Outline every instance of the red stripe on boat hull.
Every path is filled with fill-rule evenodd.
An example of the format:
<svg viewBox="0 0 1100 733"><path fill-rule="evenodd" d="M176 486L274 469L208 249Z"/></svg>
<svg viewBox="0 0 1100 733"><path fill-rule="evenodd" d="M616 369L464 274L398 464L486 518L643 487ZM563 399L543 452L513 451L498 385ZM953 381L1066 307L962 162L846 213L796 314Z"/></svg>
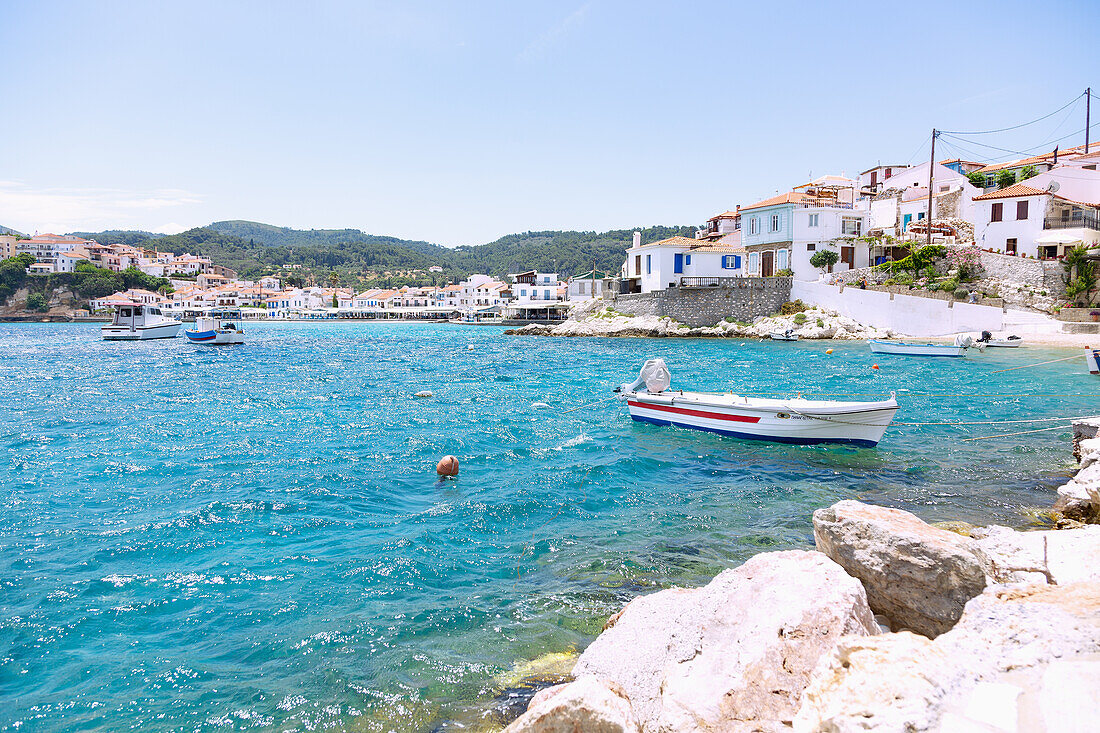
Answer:
<svg viewBox="0 0 1100 733"><path fill-rule="evenodd" d="M661 405L634 401L628 401L629 406L643 409L647 409L678 414L729 421L749 423L758 423L761 417L717 413L665 405Z"/></svg>

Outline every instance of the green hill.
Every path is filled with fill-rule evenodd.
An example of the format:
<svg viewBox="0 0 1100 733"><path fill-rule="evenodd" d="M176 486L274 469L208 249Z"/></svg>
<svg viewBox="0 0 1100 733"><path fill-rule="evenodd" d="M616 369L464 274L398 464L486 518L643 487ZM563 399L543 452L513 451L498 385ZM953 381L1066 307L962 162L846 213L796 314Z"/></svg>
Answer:
<svg viewBox="0 0 1100 733"><path fill-rule="evenodd" d="M444 282L479 272L500 276L529 269L560 273L564 277L590 270L594 263L598 269L617 273L632 239L633 228L606 232L548 231L513 234L483 245L446 248L426 242L372 235L353 229L331 230L298 230L239 220L225 221L167 236L128 231L82 232L77 234L103 242L153 247L178 254L188 251L238 271L244 277L294 270L305 278L326 283L334 272L341 283L397 285L415 282ZM648 242L676 235L691 236L693 226L641 228L643 241ZM427 270L434 265L444 268L442 273L428 275ZM410 270L425 271L419 275L400 274Z"/></svg>

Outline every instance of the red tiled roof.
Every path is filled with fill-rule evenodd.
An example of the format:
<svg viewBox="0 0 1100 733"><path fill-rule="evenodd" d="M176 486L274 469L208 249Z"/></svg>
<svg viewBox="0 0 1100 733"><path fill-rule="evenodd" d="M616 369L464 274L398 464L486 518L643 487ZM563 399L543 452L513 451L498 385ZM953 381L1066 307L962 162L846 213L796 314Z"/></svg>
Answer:
<svg viewBox="0 0 1100 733"><path fill-rule="evenodd" d="M1042 195L1049 192L1029 187L1023 183L1017 183L1000 190L974 197L974 201L981 200L988 200L1002 198L1020 197Z"/></svg>
<svg viewBox="0 0 1100 733"><path fill-rule="evenodd" d="M806 194L793 191L763 200L741 208L742 213L748 210L789 203L798 203L809 196Z"/></svg>

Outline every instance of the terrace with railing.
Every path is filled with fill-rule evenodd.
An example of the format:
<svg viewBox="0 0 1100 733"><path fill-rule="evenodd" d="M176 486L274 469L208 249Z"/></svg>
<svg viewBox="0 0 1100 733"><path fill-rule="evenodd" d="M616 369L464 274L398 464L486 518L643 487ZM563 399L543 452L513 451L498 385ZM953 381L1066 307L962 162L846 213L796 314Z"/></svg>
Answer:
<svg viewBox="0 0 1100 733"><path fill-rule="evenodd" d="M1082 228L1100 231L1100 214L1092 213L1074 212L1074 214L1068 217L1048 216L1044 218L1043 229L1059 229Z"/></svg>

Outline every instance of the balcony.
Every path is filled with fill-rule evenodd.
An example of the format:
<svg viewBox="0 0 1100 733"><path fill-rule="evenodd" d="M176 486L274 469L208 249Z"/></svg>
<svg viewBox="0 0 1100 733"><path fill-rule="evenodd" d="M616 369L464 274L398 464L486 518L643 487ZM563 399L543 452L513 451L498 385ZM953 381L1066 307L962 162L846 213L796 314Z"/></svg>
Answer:
<svg viewBox="0 0 1100 733"><path fill-rule="evenodd" d="M1060 217L1044 217L1043 229L1060 229L1083 228L1100 231L1100 215L1096 214L1085 214L1078 212L1072 216L1064 218Z"/></svg>

